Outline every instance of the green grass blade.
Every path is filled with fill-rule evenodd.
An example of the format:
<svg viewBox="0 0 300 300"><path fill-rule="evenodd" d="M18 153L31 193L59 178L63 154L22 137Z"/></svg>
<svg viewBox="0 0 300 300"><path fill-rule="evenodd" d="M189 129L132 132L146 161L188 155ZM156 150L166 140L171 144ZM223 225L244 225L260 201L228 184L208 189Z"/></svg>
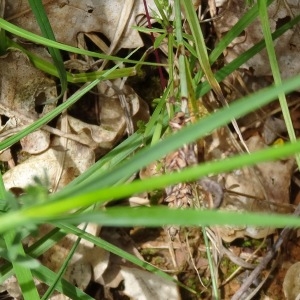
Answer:
<svg viewBox="0 0 300 300"><path fill-rule="evenodd" d="M183 40L182 30L181 13L180 0L176 0L174 4L175 16L175 25L176 35L178 50L179 75L180 80L180 84L181 110L186 113L187 107L188 93L187 78L187 72L185 64L185 50Z"/></svg>
<svg viewBox="0 0 300 300"><path fill-rule="evenodd" d="M186 17L191 29L192 35L194 39L194 46L196 49L197 54L197 58L200 64L201 68L205 75L207 80L216 94L218 98L224 106L224 97L222 93L221 89L212 71L208 57L205 40L204 39L200 25L200 23L193 5L191 0L181 0L181 3L184 8Z"/></svg>
<svg viewBox="0 0 300 300"><path fill-rule="evenodd" d="M258 4L260 19L262 25L263 33L266 45L269 60L274 80L276 86L281 85L282 83L280 72L277 60L273 42L271 34L269 19L265 0L258 0ZM292 120L289 112L289 108L287 104L286 98L284 93L280 92L278 95L279 100L284 119L289 137L292 142L296 140L296 135L293 126ZM300 170L300 155L296 155L296 160Z"/></svg>
<svg viewBox="0 0 300 300"><path fill-rule="evenodd" d="M75 242L69 252L67 256L62 263L62 264L59 270L56 274L56 276L53 282L49 287L45 293L42 298L42 300L47 300L52 295L56 288L56 287L62 278L67 268L70 261L74 255L78 247L81 240L81 238L77 238Z"/></svg>
<svg viewBox="0 0 300 300"><path fill-rule="evenodd" d="M33 13L35 16L38 24L44 37L53 41L56 41L55 37L53 32L45 10L41 0L28 0ZM64 65L64 63L59 50L55 48L49 47L48 48L49 52L52 58L60 79L61 87L61 96L63 95L67 88L67 76L66 71Z"/></svg>
<svg viewBox="0 0 300 300"><path fill-rule="evenodd" d="M98 204L113 200L127 197L135 193L161 188L181 182L188 181L193 181L210 174L216 174L228 171L266 161L274 160L292 155L300 152L300 140L299 142L262 150L251 154L245 154L238 156L215 162L206 163L201 165L186 169L179 173L174 173L151 178L146 181L137 180L129 184L125 184L115 187L99 188L90 192L87 192L83 195L77 194L69 198L65 198L59 201L49 201L26 208L20 211L11 212L0 217L1 226L0 233L12 228L28 223L41 222L59 218L64 218L65 213L69 212L70 210L87 206L98 203ZM173 219L169 220L167 216L161 220L155 218L149 220L154 216L150 214L146 219L144 215L139 215L129 214L133 219L127 218L122 220L122 207L120 217L107 215L106 212L99 212L99 223L112 226L128 226L135 225L143 220L145 226L160 225L164 222L172 224ZM270 225L273 223L264 223L264 221L253 222L254 225ZM224 218L224 223L226 219L226 224L236 224L234 220ZM185 220L178 220L173 224L183 225ZM205 226L207 220L208 219L201 219ZM297 226L300 223L295 223L293 219L293 226ZM273 218L265 222L274 222ZM213 218L209 223L216 222ZM277 223L273 225L282 225L282 223ZM80 216L76 219L82 221ZM85 221L91 221L90 218ZM239 225L243 220L241 218ZM81 213L82 216L87 214ZM194 218L192 222L196 222ZM189 223L185 225L193 225ZM197 224L200 224L198 219Z"/></svg>
<svg viewBox="0 0 300 300"><path fill-rule="evenodd" d="M217 279L216 275L214 271L215 269L212 255L211 250L212 248L210 244L207 236L207 232L205 227L202 227L202 234L204 241L206 251L206 255L208 262L210 272L210 276L212 283L212 293L213 299L220 299L219 294Z"/></svg>
<svg viewBox="0 0 300 300"><path fill-rule="evenodd" d="M56 290L72 299L92 300L95 299L85 293L75 286L63 279L62 279L57 283L56 288ZM40 265L40 267L32 270L33 275L38 279L50 286L52 282L54 282L57 276L58 275L44 266ZM31 300L35 299L36 298L31 298Z"/></svg>
<svg viewBox="0 0 300 300"><path fill-rule="evenodd" d="M164 207L142 207L138 208L122 207L123 208L117 207L113 208L109 208L105 211L89 212L76 215L75 213L69 217L56 219L66 222L74 223L78 224L85 220L89 222L105 226L126 227L142 226L153 227L170 225L187 226L222 226L226 225L239 226L251 226L281 228L288 227L295 228L300 227L300 220L297 216L261 213L257 213L243 212L241 213L218 210L198 210L196 209L176 210Z"/></svg>
<svg viewBox="0 0 300 300"><path fill-rule="evenodd" d="M25 300L40 299L39 295L36 288L31 271L26 265L26 267L20 264L13 261L12 262L13 269L19 284L23 296ZM10 247L14 242L15 232L14 230L10 230L4 234L4 239L6 243L7 247L7 250L10 251ZM13 246L17 248L13 251L17 251L17 254L25 257L25 252L21 243Z"/></svg>
<svg viewBox="0 0 300 300"><path fill-rule="evenodd" d="M43 59L31 52L22 47L18 44L13 41L9 41L9 49L17 49L21 51L26 54L34 66L40 70L50 75L54 76L59 77L59 73L53 64ZM105 75L107 71L103 70L101 71L97 71L86 73L78 73L74 74L66 71L67 77L67 81L71 83L84 83L88 82L93 81ZM108 75L106 75L106 79L114 79L118 78L131 76L136 75L136 67L128 67L126 68L116 69Z"/></svg>
<svg viewBox="0 0 300 300"><path fill-rule="evenodd" d="M163 188L170 185L188 181L194 181L205 176L212 174L217 174L234 170L243 166L251 166L257 163L283 158L296 153L299 153L300 147L300 140L296 143L288 144L278 147L274 147L256 152L250 155L245 154L227 159L209 163L205 163L194 167L185 169L179 173L174 173L151 178L146 181L137 180L129 184L123 184L116 187L108 187L94 190L90 192L86 192L82 195L78 194L72 197L63 199L59 201L59 208L57 201L41 204L24 210L24 214L25 214L33 218L36 216L42 216L46 217L61 214L70 210L94 204L124 198L136 193L143 192L150 190Z"/></svg>
<svg viewBox="0 0 300 300"><path fill-rule="evenodd" d="M240 33L246 28L257 18L258 14L258 7L256 3L252 8L248 10L245 14L228 32L219 42L213 50L209 57L209 60L212 65L219 57L228 46L235 38L239 36ZM269 6L274 0L266 0L267 6Z"/></svg>
<svg viewBox="0 0 300 300"><path fill-rule="evenodd" d="M66 45L43 37L30 32L19 27L1 18L0 19L0 27L13 34L38 44L70 52L89 56L107 60L118 61L126 63L139 64L153 65L157 66L158 64L156 63L136 61L137 60L131 60L127 58L123 58L94 52ZM5 41L9 47L9 39Z"/></svg>

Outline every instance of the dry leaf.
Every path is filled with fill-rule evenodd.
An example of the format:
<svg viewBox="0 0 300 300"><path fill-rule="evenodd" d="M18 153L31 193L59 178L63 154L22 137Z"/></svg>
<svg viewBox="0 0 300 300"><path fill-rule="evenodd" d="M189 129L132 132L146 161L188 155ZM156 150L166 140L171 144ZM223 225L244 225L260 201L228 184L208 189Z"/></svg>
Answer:
<svg viewBox="0 0 300 300"><path fill-rule="evenodd" d="M121 269L121 273L124 279L124 284L125 286L124 293L132 299L135 300L139 300L160 299L164 300L168 299L172 300L181 299L178 289L177 285L169 280L163 278L155 274L142 270L135 268L130 268L122 266Z"/></svg>
<svg viewBox="0 0 300 300"><path fill-rule="evenodd" d="M46 184L48 183L48 189L51 191L56 188L55 183L56 175L61 169L61 164L58 158L63 151L65 151L65 161L64 159L62 174L60 179L59 188L61 188L78 176L94 163L94 152L88 147L70 140L68 143L68 149L64 150L57 150L50 148L44 152L38 155L33 155L21 164L6 172L3 176L3 178L6 189L17 188L25 188L31 185L35 185L34 177L38 178Z"/></svg>
<svg viewBox="0 0 300 300"><path fill-rule="evenodd" d="M288 269L283 282L283 289L285 296L287 300L299 300L300 298L300 262L298 262L294 264Z"/></svg>

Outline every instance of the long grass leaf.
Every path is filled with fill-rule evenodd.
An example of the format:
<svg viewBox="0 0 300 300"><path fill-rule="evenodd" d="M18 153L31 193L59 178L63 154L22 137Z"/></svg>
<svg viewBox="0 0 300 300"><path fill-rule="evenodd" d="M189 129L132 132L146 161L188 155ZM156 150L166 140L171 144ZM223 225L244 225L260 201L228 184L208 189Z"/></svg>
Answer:
<svg viewBox="0 0 300 300"><path fill-rule="evenodd" d="M1 18L0 19L0 27L13 34L38 44L70 52L89 56L107 60L118 61L128 63L136 64L157 65L157 63L145 62L138 61L120 57L103 54L82 49L70 46L51 40L30 32L15 25ZM10 42L8 39L6 42L8 46Z"/></svg>
<svg viewBox="0 0 300 300"><path fill-rule="evenodd" d="M266 5L266 0L258 0L258 4L260 19L262 25L263 33L266 45L267 52L274 80L276 86L281 85L282 83L280 72L277 60L273 42L271 34L269 18ZM285 95L282 91L278 95L279 100L283 116L286 126L289 137L292 142L296 140L296 135L294 130L293 125ZM300 155L296 155L296 160L300 170Z"/></svg>
<svg viewBox="0 0 300 300"><path fill-rule="evenodd" d="M53 31L46 13L44 6L40 0L28 0L33 13L35 16L38 24L44 37L53 41L56 41ZM63 95L67 88L67 76L62 57L59 50L55 48L49 47L48 48L49 52L53 60L54 64L57 69L61 85L61 96Z"/></svg>
<svg viewBox="0 0 300 300"><path fill-rule="evenodd" d="M13 269L17 279L24 298L24 300L40 299L38 292L36 288L31 270L24 266L20 264L13 261L12 262ZM4 234L4 239L6 243L7 247L7 251L10 251L10 248L14 242L15 232L16 234L15 230L12 229ZM25 252L22 244L17 244L19 245L13 245L14 249L15 252L16 250L18 255L25 256Z"/></svg>

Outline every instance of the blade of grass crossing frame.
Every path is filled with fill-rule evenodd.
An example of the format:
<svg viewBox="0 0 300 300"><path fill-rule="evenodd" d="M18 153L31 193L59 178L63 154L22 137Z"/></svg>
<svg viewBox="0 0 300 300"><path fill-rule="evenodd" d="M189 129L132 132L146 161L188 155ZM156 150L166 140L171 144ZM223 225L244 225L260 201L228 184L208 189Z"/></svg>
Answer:
<svg viewBox="0 0 300 300"><path fill-rule="evenodd" d="M258 0L259 15L262 27L264 37L268 54L270 64L275 84L277 86L281 85L282 83L280 72L277 60L271 33L268 14L267 9L267 5L266 0ZM284 119L291 142L296 142L296 137L288 107L285 94L284 92L280 92L278 95L279 100ZM295 155L298 167L300 169L300 154Z"/></svg>
<svg viewBox="0 0 300 300"><path fill-rule="evenodd" d="M43 35L45 37L51 40L56 41L55 37L48 19L46 12L42 3L41 0L28 0L33 13L35 16L40 28ZM48 47L49 52L57 69L57 70L61 84L61 95L66 91L67 87L67 76L62 57L59 50L55 48Z"/></svg>
<svg viewBox="0 0 300 300"><path fill-rule="evenodd" d="M5 20L0 18L0 28L1 28L15 35L23 38L29 41L46 46L78 54L85 55L93 57L96 57L100 59L104 59L116 61L120 61L123 63L129 63L139 65L151 65L155 66L159 65L164 66L164 64L159 64L155 62L144 62L143 59L138 61L110 55L108 55L83 49L81 49L61 43L47 39L42 36L33 33L23 29ZM7 45L10 46L11 40L7 38L6 42L10 44ZM0 45L3 46L3 44Z"/></svg>
<svg viewBox="0 0 300 300"><path fill-rule="evenodd" d="M14 263L12 260L12 265L17 279L22 292L22 295L25 300L40 299L39 295L36 288L31 271L29 268L18 263ZM14 244L14 240L15 234L14 230L13 230L6 232L4 235L4 239L7 246L7 250L10 251L10 247L15 247L17 248L13 251L17 251L18 255L25 256L25 252L21 243L17 245Z"/></svg>
<svg viewBox="0 0 300 300"><path fill-rule="evenodd" d="M242 33L242 31L246 28L257 18L258 14L258 7L256 3L253 7L249 8L242 18L240 18L238 22L232 27L218 43L212 51L209 57L209 60L212 65L219 57L232 41ZM274 0L266 0L267 6L269 6Z"/></svg>
<svg viewBox="0 0 300 300"><path fill-rule="evenodd" d="M9 43L9 47L17 49L25 53L30 60L33 65L40 70L46 73L59 78L59 74L57 68L51 63L41 58L30 51L28 51L15 42L10 40ZM83 83L97 79L103 75L107 70L102 70L98 71L84 73L78 73L74 74L66 71L67 77L67 81L73 83ZM130 76L135 75L137 71L137 67L128 67L126 68L121 68L117 69L112 73L110 77L107 77L107 79L113 79L117 78Z"/></svg>

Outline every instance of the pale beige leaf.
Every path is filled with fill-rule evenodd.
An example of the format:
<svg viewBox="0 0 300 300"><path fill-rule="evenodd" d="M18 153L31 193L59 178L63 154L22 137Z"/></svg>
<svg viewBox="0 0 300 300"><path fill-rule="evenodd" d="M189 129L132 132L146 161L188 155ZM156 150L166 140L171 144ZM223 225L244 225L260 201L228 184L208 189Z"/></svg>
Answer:
<svg viewBox="0 0 300 300"><path fill-rule="evenodd" d="M151 299L172 300L181 299L179 293L177 286L174 282L164 279L155 274L142 270L135 268L130 268L122 266L121 269L121 273L124 279L124 284L125 286L124 293L134 300L153 300Z"/></svg>
<svg viewBox="0 0 300 300"><path fill-rule="evenodd" d="M298 262L294 264L288 269L283 282L283 289L285 296L287 300L299 300L300 298L300 262Z"/></svg>

